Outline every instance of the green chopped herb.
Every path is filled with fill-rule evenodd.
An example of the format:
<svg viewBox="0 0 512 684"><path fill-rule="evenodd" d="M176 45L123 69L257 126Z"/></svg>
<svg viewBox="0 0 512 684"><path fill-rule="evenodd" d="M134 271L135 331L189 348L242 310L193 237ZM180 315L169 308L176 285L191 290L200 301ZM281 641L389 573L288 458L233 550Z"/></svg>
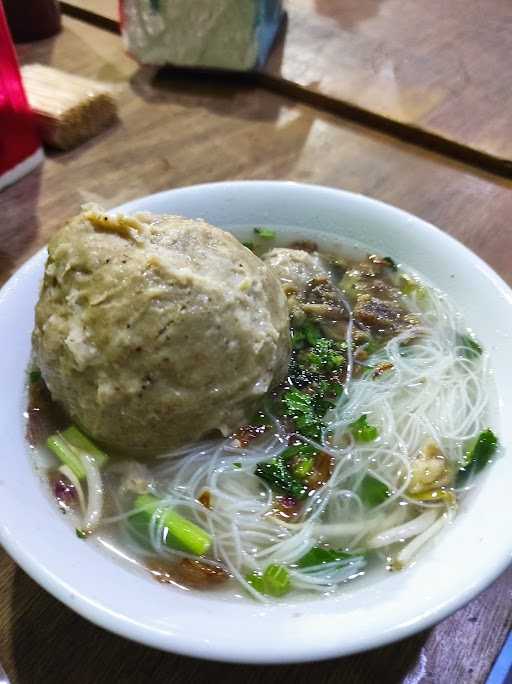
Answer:
<svg viewBox="0 0 512 684"><path fill-rule="evenodd" d="M275 230L265 227L256 227L258 228L254 228L254 233L261 238L268 239L275 239L276 235L276 234Z"/></svg>
<svg viewBox="0 0 512 684"><path fill-rule="evenodd" d="M304 412L313 408L313 396L295 388L292 389L285 391L282 398L287 413L285 414L292 416L297 413Z"/></svg>
<svg viewBox="0 0 512 684"><path fill-rule="evenodd" d="M345 564L353 558L353 556L347 552L323 547L314 547L298 560L297 564L299 568L307 568L316 567L327 564L336 563Z"/></svg>
<svg viewBox="0 0 512 684"><path fill-rule="evenodd" d="M243 241L242 244L244 246L252 251L253 251L255 246L253 241Z"/></svg>
<svg viewBox="0 0 512 684"><path fill-rule="evenodd" d="M475 359L483 353L483 349L479 343L470 335L461 334L457 334L456 340L457 346L461 347L462 356L470 360Z"/></svg>
<svg viewBox="0 0 512 684"><path fill-rule="evenodd" d="M295 388L293 388L284 392L282 396L283 408L284 414L292 418L299 433L314 439L318 439L321 435L322 423L321 417L316 414L315 400L314 396Z"/></svg>
<svg viewBox="0 0 512 684"><path fill-rule="evenodd" d="M359 495L363 504L369 508L372 508L384 502L390 494L388 487L384 483L370 475L366 475L362 481L359 490Z"/></svg>
<svg viewBox="0 0 512 684"><path fill-rule="evenodd" d="M233 468L240 469L242 466L241 462L235 462L231 465L233 465Z"/></svg>
<svg viewBox="0 0 512 684"><path fill-rule="evenodd" d="M304 354L304 360L307 366L318 372L324 373L335 370L342 366L345 361L345 356L340 352L345 349L346 345L342 345L326 338L320 338L314 344L311 350Z"/></svg>
<svg viewBox="0 0 512 684"><path fill-rule="evenodd" d="M29 380L30 384L33 384L38 382L42 379L42 375L39 369L35 369L29 372Z"/></svg>
<svg viewBox="0 0 512 684"><path fill-rule="evenodd" d="M76 528L76 536L80 539L86 539L88 535L87 534L85 531L79 528Z"/></svg>
<svg viewBox="0 0 512 684"><path fill-rule="evenodd" d="M457 474L456 483L457 487L463 486L469 477L480 472L488 463L497 450L498 442L496 435L489 428L479 434L477 438L467 447L463 465Z"/></svg>
<svg viewBox="0 0 512 684"><path fill-rule="evenodd" d="M314 346L317 341L323 338L320 328L313 321L306 320L304 324L292 331L292 345L293 349L301 349L307 346Z"/></svg>
<svg viewBox="0 0 512 684"><path fill-rule="evenodd" d="M378 428L367 423L367 415L363 414L355 421L349 425L350 430L356 441L361 442L370 442L375 440L378 436Z"/></svg>
<svg viewBox="0 0 512 684"><path fill-rule="evenodd" d="M260 593L277 598L286 595L291 589L291 585L288 571L285 566L278 564L271 564L265 570L263 574L256 572L249 573L246 577L246 581L255 589Z"/></svg>
<svg viewBox="0 0 512 684"><path fill-rule="evenodd" d="M298 456L303 457L312 456L317 453L313 447L308 444L300 443L293 446L288 447L281 453L281 457L286 461L290 461L291 459Z"/></svg>
<svg viewBox="0 0 512 684"><path fill-rule="evenodd" d="M270 462L262 462L257 464L255 474L268 483L273 490L289 495L298 500L302 500L306 498L308 494L308 488L304 483L295 477L288 466L285 458L281 455L272 459Z"/></svg>

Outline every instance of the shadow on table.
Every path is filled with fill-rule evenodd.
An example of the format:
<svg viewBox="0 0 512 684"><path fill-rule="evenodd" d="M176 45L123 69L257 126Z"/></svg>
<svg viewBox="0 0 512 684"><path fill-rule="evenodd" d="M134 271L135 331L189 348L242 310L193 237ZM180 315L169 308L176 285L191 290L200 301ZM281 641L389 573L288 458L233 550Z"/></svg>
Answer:
<svg viewBox="0 0 512 684"><path fill-rule="evenodd" d="M236 73L221 71L207 71L203 70L165 67L157 70L151 67L142 67L129 79L133 91L146 102L156 104L170 103L188 108L203 108L217 114L258 121L275 121L279 114L281 103L277 98L263 97L261 99L251 98L252 106L248 107L241 106L248 95L259 88L254 74Z"/></svg>
<svg viewBox="0 0 512 684"><path fill-rule="evenodd" d="M198 684L209 684L213 682L255 684L279 682L301 682L367 684L381 682L400 682L415 664L427 635L423 634L391 646L348 658L302 665L263 667L221 664L162 653L128 641L104 631L81 618L37 586L19 567L14 578L10 632L12 636L12 652L15 665L13 680L19 684L32 684L39 682L46 684L109 684L113 682L127 684L159 683L180 684L187 682Z"/></svg>

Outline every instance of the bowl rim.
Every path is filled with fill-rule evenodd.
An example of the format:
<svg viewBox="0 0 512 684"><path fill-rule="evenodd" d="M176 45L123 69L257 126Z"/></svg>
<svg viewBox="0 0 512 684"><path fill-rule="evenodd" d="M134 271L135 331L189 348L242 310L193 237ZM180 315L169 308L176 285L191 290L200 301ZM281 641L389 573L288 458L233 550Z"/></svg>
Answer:
<svg viewBox="0 0 512 684"><path fill-rule="evenodd" d="M393 627L378 636L371 634L359 636L358 643L344 648L342 644L331 642L326 645L308 646L302 643L295 647L285 646L282 653L267 655L257 648L232 647L214 641L199 644L192 642L187 634L163 632L111 611L90 597L76 592L57 574L52 573L31 554L0 521L0 541L7 552L36 582L74 611L99 626L129 639L158 649L195 657L234 663L277 664L305 662L352 654L391 643L430 627L465 605L497 578L509 564L512 558L512 548L503 551L501 559L489 568L487 574L481 576L478 582L433 608L428 615L421 615ZM455 238L413 214L363 195L325 186L287 181L229 181L209 183L162 191L123 204L109 211L132 211L138 203L163 199L184 192L218 191L243 189L249 187L264 189L294 188L297 192L324 193L328 196L363 201L393 217L411 220L418 229L431 232L445 244L450 244L479 268L512 305L512 291L505 281L478 256ZM0 291L0 310L6 295L20 287L26 277L41 268L47 248L42 248L15 272Z"/></svg>

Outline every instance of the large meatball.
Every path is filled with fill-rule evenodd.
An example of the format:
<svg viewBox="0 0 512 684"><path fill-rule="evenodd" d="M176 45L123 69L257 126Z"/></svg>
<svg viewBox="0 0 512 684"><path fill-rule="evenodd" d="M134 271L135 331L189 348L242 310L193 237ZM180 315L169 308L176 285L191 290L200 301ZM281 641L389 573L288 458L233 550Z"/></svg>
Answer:
<svg viewBox="0 0 512 684"><path fill-rule="evenodd" d="M37 308L33 341L36 358L53 398L62 404L74 421L93 438L117 451L134 453L155 452L193 441L214 430L227 434L249 419L258 399L286 375L289 349L288 313L285 298L277 279L266 265L231 235L204 222L173 216L107 216L94 206L70 221L50 242L43 286Z"/></svg>

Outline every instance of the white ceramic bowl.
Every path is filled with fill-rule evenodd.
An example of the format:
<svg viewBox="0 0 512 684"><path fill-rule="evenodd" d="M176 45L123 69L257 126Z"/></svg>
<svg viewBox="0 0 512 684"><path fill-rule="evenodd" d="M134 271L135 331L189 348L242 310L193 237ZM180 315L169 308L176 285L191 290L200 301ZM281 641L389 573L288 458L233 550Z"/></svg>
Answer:
<svg viewBox="0 0 512 684"><path fill-rule="evenodd" d="M468 506L413 567L401 573L385 575L367 585L364 581L347 586L338 598L311 600L265 608L248 600L221 600L205 594L182 591L139 576L115 562L92 543L79 540L44 492L32 469L24 438L24 374L29 355L34 306L45 259L43 250L21 268L0 292L0 435L0 540L13 559L42 586L74 610L99 625L124 636L158 648L194 656L237 662L276 663L313 660L344 655L385 644L431 626L471 599L505 569L512 556L512 526L506 510L512 489L512 464L507 450L512 440L512 397L510 358L512 326L512 291L485 263L454 239L414 216L365 197L327 188L280 182L233 182L192 187L165 192L125 204L122 211L149 210L203 218L224 228L261 225L294 226L300 230L337 235L363 242L375 251L387 254L423 273L452 297L485 347L490 350L500 399L493 418L506 454L490 468Z"/></svg>

